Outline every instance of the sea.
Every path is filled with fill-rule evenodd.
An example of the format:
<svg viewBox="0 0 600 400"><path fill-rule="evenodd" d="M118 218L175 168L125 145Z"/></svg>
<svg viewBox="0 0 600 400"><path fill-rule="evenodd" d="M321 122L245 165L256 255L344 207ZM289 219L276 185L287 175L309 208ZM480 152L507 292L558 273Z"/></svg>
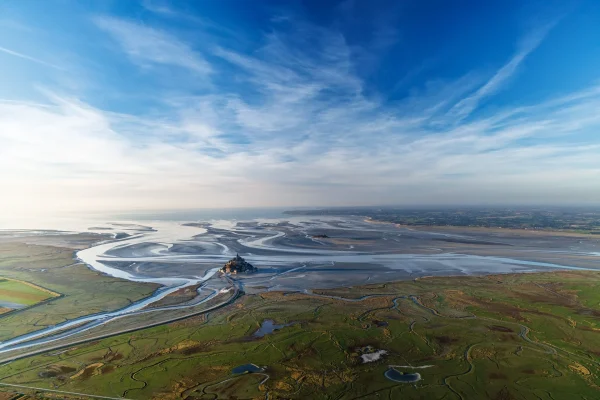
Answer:
<svg viewBox="0 0 600 400"><path fill-rule="evenodd" d="M273 219L284 218L286 210L295 210L299 208L230 208L222 209L202 209L138 211L79 213L67 214L18 216L4 215L0 216L0 230L39 230L84 231L96 224L133 222L142 224L154 221L192 222L225 220L232 221L242 221L260 219Z"/></svg>

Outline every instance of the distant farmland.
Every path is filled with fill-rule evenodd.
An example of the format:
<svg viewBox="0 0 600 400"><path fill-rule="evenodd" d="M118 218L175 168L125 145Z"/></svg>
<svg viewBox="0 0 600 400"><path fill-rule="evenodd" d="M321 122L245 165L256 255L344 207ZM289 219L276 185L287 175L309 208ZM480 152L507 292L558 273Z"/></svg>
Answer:
<svg viewBox="0 0 600 400"><path fill-rule="evenodd" d="M22 308L36 304L47 299L59 296L59 294L30 283L22 281L4 278L0 278L0 312L7 312L14 308Z"/></svg>

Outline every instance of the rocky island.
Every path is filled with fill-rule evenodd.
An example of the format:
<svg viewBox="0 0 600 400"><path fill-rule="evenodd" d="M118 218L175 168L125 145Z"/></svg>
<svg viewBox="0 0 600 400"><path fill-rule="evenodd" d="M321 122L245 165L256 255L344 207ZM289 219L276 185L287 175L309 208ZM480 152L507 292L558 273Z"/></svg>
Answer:
<svg viewBox="0 0 600 400"><path fill-rule="evenodd" d="M238 254L236 254L236 257L230 260L221 268L221 272L229 274L236 274L246 272L256 272L258 269L248 262Z"/></svg>

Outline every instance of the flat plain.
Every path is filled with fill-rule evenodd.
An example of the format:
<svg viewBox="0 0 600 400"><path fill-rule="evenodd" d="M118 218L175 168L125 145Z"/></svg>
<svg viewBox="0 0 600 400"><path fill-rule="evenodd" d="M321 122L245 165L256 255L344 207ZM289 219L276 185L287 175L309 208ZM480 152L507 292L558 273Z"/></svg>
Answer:
<svg viewBox="0 0 600 400"><path fill-rule="evenodd" d="M297 398L350 399L358 398L537 399L597 398L599 392L600 318L600 274L591 272L562 272L497 275L480 277L429 278L349 289L325 290L307 294L275 292L244 296L236 303L216 311L179 322L104 339L38 356L22 359L0 367L0 382L43 388L137 399L213 399ZM391 367L402 373L419 373L423 379L413 383L394 382L384 376ZM286 326L260 337L253 335L267 319ZM260 367L259 373L232 374L233 368L250 363ZM378 360L364 363L361 355L386 351Z"/></svg>
<svg viewBox="0 0 600 400"><path fill-rule="evenodd" d="M37 304L45 300L59 296L59 294L30 283L21 281L3 278L0 278L0 305L8 311L20 309ZM0 313L2 313L1 308Z"/></svg>
<svg viewBox="0 0 600 400"><path fill-rule="evenodd" d="M41 301L43 296L50 297L49 293L54 293L52 300L43 302L33 307L28 307L6 315L2 318L0 326L0 341L27 333L87 314L120 308L149 295L156 289L158 285L131 282L106 276L90 269L85 265L74 260L74 251L102 239L92 235L81 242L81 235L76 238L80 241L75 245L69 236L62 240L55 236L51 245L45 244L47 238L20 240L0 241L0 279L12 279L0 284L0 291L5 283L14 288L17 283L22 293L35 291L40 295L30 294L30 306L32 300ZM16 303L21 301L22 295L11 293L4 300ZM37 290L32 285L41 287Z"/></svg>
<svg viewBox="0 0 600 400"><path fill-rule="evenodd" d="M106 398L149 399L492 399L594 399L600 396L600 272L593 270L597 237L589 235L491 233L479 232L475 235L421 237L426 233L383 225L385 231L348 228L335 221L325 226L301 228L280 224L265 227L249 224L227 234L216 229L166 248L158 231L150 232L145 240L116 242L106 259L126 271L177 276L201 276L220 263L221 255L213 262L208 251L223 251L223 247L253 253L256 260L280 262L283 252L296 251L289 258L297 264L258 265L259 273L240 276L221 276L181 288L137 313L54 342L47 348L34 347L31 353L12 352L19 356L0 365L0 388L10 396L71 399ZM101 274L74 259L75 252L107 237L88 234L18 238L0 241L0 276L33 284L60 295L0 317L0 341L90 314L121 309L156 293L159 284L125 280ZM414 262L402 254L420 249L424 260L446 253L483 254L472 260L473 265L485 261L487 254L498 254L503 273L479 274L447 276L424 276L422 270L414 276L378 264L328 261L358 251L360 256L408 243L411 249L400 248L383 261L391 265ZM528 264L516 265L522 273L511 273L514 254L554 263L580 265L569 270L553 267L545 272L527 272ZM362 274L377 273L380 278L402 276L403 280L365 284ZM543 253L552 243L576 250ZM457 262L439 258L438 274L444 264L454 272ZM312 266L301 265L298 259L311 256L315 259ZM222 245L213 245L213 233Z"/></svg>

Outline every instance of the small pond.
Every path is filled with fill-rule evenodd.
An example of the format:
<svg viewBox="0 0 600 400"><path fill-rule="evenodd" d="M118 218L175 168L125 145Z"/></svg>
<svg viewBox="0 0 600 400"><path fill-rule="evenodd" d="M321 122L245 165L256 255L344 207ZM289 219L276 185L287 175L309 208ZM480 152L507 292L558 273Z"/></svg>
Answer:
<svg viewBox="0 0 600 400"><path fill-rule="evenodd" d="M282 328L285 327L292 325L294 323L282 324L275 324L273 320L264 320L260 327L253 335L253 336L258 337L262 337L273 332Z"/></svg>
<svg viewBox="0 0 600 400"><path fill-rule="evenodd" d="M404 373L397 370L393 368L389 368L385 373L385 377L392 381L405 383L409 383L416 382L422 379L420 373Z"/></svg>
<svg viewBox="0 0 600 400"><path fill-rule="evenodd" d="M378 327L385 327L389 326L389 323L387 321L377 320L373 320L373 324Z"/></svg>
<svg viewBox="0 0 600 400"><path fill-rule="evenodd" d="M258 372L262 372L263 368L259 367L254 364L248 363L250 364L247 364L241 365L232 369L232 373L234 374L253 373Z"/></svg>

